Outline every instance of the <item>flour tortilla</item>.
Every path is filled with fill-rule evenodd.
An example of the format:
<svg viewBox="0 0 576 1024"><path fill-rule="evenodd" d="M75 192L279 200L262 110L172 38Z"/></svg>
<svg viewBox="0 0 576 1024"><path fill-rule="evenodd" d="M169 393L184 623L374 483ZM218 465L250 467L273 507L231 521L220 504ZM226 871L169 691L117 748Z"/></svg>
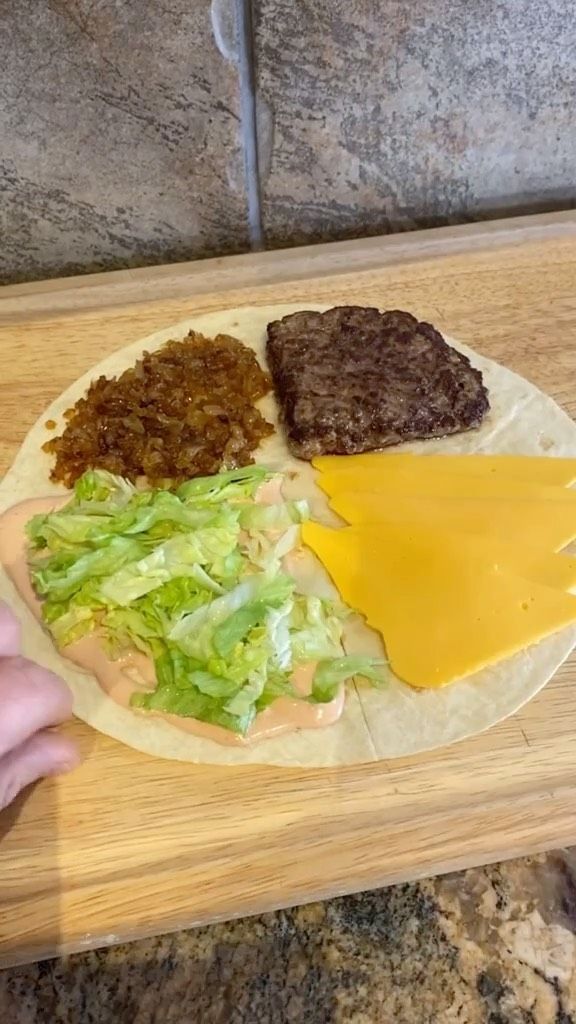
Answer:
<svg viewBox="0 0 576 1024"><path fill-rule="evenodd" d="M24 653L64 677L74 693L76 715L99 731L148 754L185 761L229 765L259 764L317 767L340 766L414 754L449 744L482 731L510 715L537 694L569 654L576 642L576 629L568 629L471 678L439 690L415 691L393 678L385 691L376 691L362 685L350 686L344 713L338 724L325 729L303 731L265 740L251 748L225 747L185 732L154 716L147 717L118 706L102 692L95 679L62 657L16 593L6 575L0 571L0 596L13 607L24 623ZM524 379L492 361L487 360L452 339L446 339L482 371L490 395L491 411L480 429L449 438L403 445L401 450L428 453L507 453L574 457L576 453L576 425L557 404ZM48 418L57 421L59 431L64 426L63 413L83 395L91 381L99 375L115 376L131 365L146 350L153 350L170 339L183 337L191 328L211 337L219 333L231 333L255 350L263 365L266 324L303 307L293 305L230 310L195 317L162 330L111 355L75 383L44 412L25 440L10 471L0 485L0 512L24 499L62 493L62 488L49 482L52 460L40 448L50 435L44 425ZM314 514L328 523L335 521L315 483L312 467L290 456L281 429L258 449L258 461L274 469L295 474L286 484L290 495L309 496ZM358 619L348 633L348 649L382 654L381 639ZM264 416L277 423L277 408L270 395L260 403ZM317 562L312 581L328 591L332 585Z"/></svg>

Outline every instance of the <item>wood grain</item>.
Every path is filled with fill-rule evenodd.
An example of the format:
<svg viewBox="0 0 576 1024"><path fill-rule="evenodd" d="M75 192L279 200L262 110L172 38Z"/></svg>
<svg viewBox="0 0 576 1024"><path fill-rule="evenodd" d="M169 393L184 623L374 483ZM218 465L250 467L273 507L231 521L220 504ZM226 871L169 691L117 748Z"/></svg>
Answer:
<svg viewBox="0 0 576 1024"><path fill-rule="evenodd" d="M485 735L430 755L350 769L301 771L266 768L220 769L157 761L123 747L75 722L68 727L86 755L83 767L65 779L41 784L0 819L0 961L3 965L343 893L576 842L576 663L567 663L546 690L522 712ZM402 247L383 257L386 239L303 250L280 271L282 254L273 254L275 282L246 287L246 267L261 267L262 257L247 257L237 281L232 270L236 257L218 262L228 289L224 294L201 274L205 293L173 295L174 268L129 272L107 275L94 286L84 279L5 288L0 307L8 309L0 338L0 472L6 469L26 431L48 402L95 361L154 329L215 308L274 302L357 302L408 309L525 375L576 415L576 218L572 214L520 219L486 227L480 244L478 226L445 236L444 254L427 232L411 235L412 259ZM307 261L316 276L302 277ZM161 297L165 281L171 282L166 299ZM344 274L345 263L358 271Z"/></svg>

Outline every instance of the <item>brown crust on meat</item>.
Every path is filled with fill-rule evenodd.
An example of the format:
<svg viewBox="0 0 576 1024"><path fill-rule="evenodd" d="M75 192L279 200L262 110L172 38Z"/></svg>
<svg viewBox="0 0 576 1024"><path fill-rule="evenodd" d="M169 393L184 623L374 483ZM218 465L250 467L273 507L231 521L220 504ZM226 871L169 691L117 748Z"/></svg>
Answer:
<svg viewBox="0 0 576 1024"><path fill-rule="evenodd" d="M374 308L342 306L321 313L304 310L268 324L267 356L291 451L300 458L309 459L321 454L351 454L386 447L400 442L448 435L478 427L489 407L488 396L480 371L472 367L468 358L448 345L436 329L404 311L381 312Z"/></svg>

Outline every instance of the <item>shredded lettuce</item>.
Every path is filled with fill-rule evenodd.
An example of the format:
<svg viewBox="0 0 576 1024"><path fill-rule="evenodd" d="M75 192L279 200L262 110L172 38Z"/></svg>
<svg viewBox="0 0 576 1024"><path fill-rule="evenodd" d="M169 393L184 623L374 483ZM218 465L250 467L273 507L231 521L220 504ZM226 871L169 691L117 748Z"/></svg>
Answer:
<svg viewBox="0 0 576 1024"><path fill-rule="evenodd" d="M291 625L293 632L293 652L295 659L299 662L317 661L340 657L342 650L341 642L342 620L346 614L346 609L336 606L334 602L312 595L297 595L291 614Z"/></svg>
<svg viewBox="0 0 576 1024"><path fill-rule="evenodd" d="M308 507L306 502L296 501L268 504L248 504L242 508L240 515L240 525L247 530L284 531L294 523L302 523L308 516Z"/></svg>
<svg viewBox="0 0 576 1024"><path fill-rule="evenodd" d="M33 584L38 594L63 601L71 598L84 583L95 578L109 577L128 563L138 559L145 553L142 545L134 539L116 536L111 538L107 538L101 547L90 550L81 548L75 552L59 551L53 557L43 561L32 573Z"/></svg>
<svg viewBox="0 0 576 1024"><path fill-rule="evenodd" d="M258 610L278 607L290 597L294 584L290 578L281 574L270 579L264 574L253 573L241 581L230 591L179 620L170 631L169 638L190 656L207 659L216 654L222 656L222 648L233 650L230 645L240 642L243 636L258 620ZM247 608L256 619L243 629ZM237 616L240 611L244 618Z"/></svg>
<svg viewBox="0 0 576 1024"><path fill-rule="evenodd" d="M234 551L237 545L237 530L234 525L201 528L190 534L178 534L158 546L143 558L124 566L108 577L101 587L101 593L106 601L124 606L174 578L185 577L190 574L197 575L197 567L207 566L209 572L216 559L224 557Z"/></svg>
<svg viewBox="0 0 576 1024"><path fill-rule="evenodd" d="M157 684L153 690L133 694L132 703L135 708L197 719L245 735L256 715L281 697L322 702L333 700L344 683L357 674L378 682L382 667L371 659L343 656L342 627L349 610L337 602L298 593L295 580L283 570L283 557L300 543L300 523L308 517L307 502L259 501L257 491L274 475L257 465L186 482L175 491L137 488L125 480L102 471L89 471L76 483L72 500L56 512L34 517L27 526L32 583L43 602L43 620L61 650L95 631L113 658L135 648L153 659ZM296 693L291 678L298 666L316 664L311 694Z"/></svg>
<svg viewBox="0 0 576 1024"><path fill-rule="evenodd" d="M92 502L107 502L122 506L131 500L136 491L135 486L122 477L114 475L104 470L87 470L74 486L74 497L77 502L87 501Z"/></svg>
<svg viewBox="0 0 576 1024"><path fill-rule="evenodd" d="M253 705L245 715L236 715L226 710L225 706L231 691L229 682L198 669L197 664L178 651L167 650L154 662L158 681L155 690L149 693L136 693L132 700L133 706L147 711L160 711L187 718L192 717L244 735L256 715Z"/></svg>
<svg viewBox="0 0 576 1024"><path fill-rule="evenodd" d="M310 700L315 703L321 703L328 702L334 699L342 683L352 677L359 676L374 682L382 682L382 672L385 662L355 655L349 655L336 659L319 661L314 674Z"/></svg>
<svg viewBox="0 0 576 1024"><path fill-rule="evenodd" d="M178 498L187 503L192 501L206 503L210 503L253 498L259 486L274 475L261 466L254 465L207 477L199 477L186 482L180 486L177 492Z"/></svg>

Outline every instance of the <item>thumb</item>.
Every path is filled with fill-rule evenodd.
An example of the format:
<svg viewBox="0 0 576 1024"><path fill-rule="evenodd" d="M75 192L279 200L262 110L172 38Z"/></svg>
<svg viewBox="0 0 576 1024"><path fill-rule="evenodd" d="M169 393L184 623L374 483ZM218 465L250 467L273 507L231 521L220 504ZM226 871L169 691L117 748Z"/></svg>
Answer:
<svg viewBox="0 0 576 1024"><path fill-rule="evenodd" d="M79 755L73 743L61 735L48 731L43 731L35 734L18 747L0 758L0 810L4 808L27 786L41 778L71 771L80 761Z"/></svg>

